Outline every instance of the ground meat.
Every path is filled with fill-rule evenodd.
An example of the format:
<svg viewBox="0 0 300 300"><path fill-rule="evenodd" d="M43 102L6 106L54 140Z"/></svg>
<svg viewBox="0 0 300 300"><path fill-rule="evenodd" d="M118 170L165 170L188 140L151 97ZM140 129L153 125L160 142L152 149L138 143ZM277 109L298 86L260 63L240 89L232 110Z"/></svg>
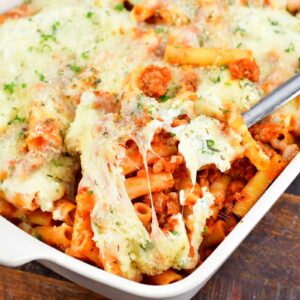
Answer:
<svg viewBox="0 0 300 300"><path fill-rule="evenodd" d="M163 228L166 226L166 221L167 223L168 218L179 213L181 209L178 193L174 192L171 192L167 194L163 192L159 192L157 193L153 193L152 196L154 206L160 226ZM151 202L150 197L145 197L145 201L146 205L151 206Z"/></svg>
<svg viewBox="0 0 300 300"><path fill-rule="evenodd" d="M199 78L197 74L195 72L191 71L187 71L186 73L185 71L182 77L183 85L185 90L192 92L196 92L199 84Z"/></svg>
<svg viewBox="0 0 300 300"><path fill-rule="evenodd" d="M248 158L242 158L242 159L234 161L232 164L231 168L228 172L230 176L231 176L235 179L241 179L247 181L248 181L255 175L256 171L257 171L255 167L250 161Z"/></svg>
<svg viewBox="0 0 300 300"><path fill-rule="evenodd" d="M120 104L116 97L113 93L104 91L95 91L94 93L96 97L93 107L96 109L98 109L102 110L106 113L115 113L119 112L120 108Z"/></svg>
<svg viewBox="0 0 300 300"><path fill-rule="evenodd" d="M258 82L259 80L259 72L260 74L259 68L255 61L254 61L247 59L241 59L236 61L229 64L229 70L233 79L242 79L246 78L254 82Z"/></svg>
<svg viewBox="0 0 300 300"><path fill-rule="evenodd" d="M140 77L138 83L139 88L142 90L145 95L149 97L158 98L162 96L166 93L168 85L171 79L171 73L169 69L165 67L160 67L152 65L150 65L145 68Z"/></svg>
<svg viewBox="0 0 300 300"><path fill-rule="evenodd" d="M295 14L299 13L300 11L300 4L299 0L288 0L287 5L287 9L290 13Z"/></svg>

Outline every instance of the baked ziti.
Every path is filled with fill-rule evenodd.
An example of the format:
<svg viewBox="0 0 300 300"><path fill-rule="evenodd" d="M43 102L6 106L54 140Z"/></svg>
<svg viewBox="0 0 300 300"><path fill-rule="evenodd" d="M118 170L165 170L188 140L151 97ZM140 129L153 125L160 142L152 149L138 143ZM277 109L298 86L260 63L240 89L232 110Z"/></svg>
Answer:
<svg viewBox="0 0 300 300"><path fill-rule="evenodd" d="M300 98L296 99L248 130L242 115L265 95L300 71L300 3L293 0L130 0L32 0L0 16L0 214L36 238L74 257L131 280L152 284L169 284L186 276L202 263L233 229L290 161L299 151L297 140L300 134Z"/></svg>

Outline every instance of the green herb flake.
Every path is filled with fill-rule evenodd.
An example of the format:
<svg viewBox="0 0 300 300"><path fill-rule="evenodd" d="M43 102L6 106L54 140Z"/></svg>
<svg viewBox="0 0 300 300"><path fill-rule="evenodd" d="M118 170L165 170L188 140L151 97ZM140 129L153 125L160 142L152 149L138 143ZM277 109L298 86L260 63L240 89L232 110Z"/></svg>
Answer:
<svg viewBox="0 0 300 300"><path fill-rule="evenodd" d="M235 47L237 48L241 48L242 47L242 43L241 42Z"/></svg>
<svg viewBox="0 0 300 300"><path fill-rule="evenodd" d="M144 244L140 244L140 246L144 251L148 251L153 249L154 247L152 242L148 240L147 240L145 244L143 245Z"/></svg>
<svg viewBox="0 0 300 300"><path fill-rule="evenodd" d="M96 86L101 83L101 79L98 79L94 81L94 85L96 85Z"/></svg>
<svg viewBox="0 0 300 300"><path fill-rule="evenodd" d="M204 45L204 38L201 36L199 36L198 39L198 43L200 47L203 47Z"/></svg>
<svg viewBox="0 0 300 300"><path fill-rule="evenodd" d="M21 117L18 115L17 115L13 118L15 119L10 120L8 124L9 125L14 124L23 123L27 120L26 119L25 117Z"/></svg>
<svg viewBox="0 0 300 300"><path fill-rule="evenodd" d="M173 233L172 234L175 236L179 234L179 232L175 230L171 232Z"/></svg>
<svg viewBox="0 0 300 300"><path fill-rule="evenodd" d="M81 58L84 59L88 59L89 57L89 51L84 51L86 52L81 53Z"/></svg>
<svg viewBox="0 0 300 300"><path fill-rule="evenodd" d="M56 42L56 35L57 31L60 26L60 22L55 22L51 27L51 33L42 33L41 30L38 30L38 31L41 35L41 43L46 43L44 42L51 41Z"/></svg>
<svg viewBox="0 0 300 300"><path fill-rule="evenodd" d="M203 230L203 234L206 234L204 235L208 234L208 227L206 226L204 226Z"/></svg>
<svg viewBox="0 0 300 300"><path fill-rule="evenodd" d="M59 183L63 182L63 180L61 178L54 176L50 174L45 175L50 178Z"/></svg>
<svg viewBox="0 0 300 300"><path fill-rule="evenodd" d="M161 27L159 27L155 29L155 32L159 34L161 34L165 32L165 29Z"/></svg>
<svg viewBox="0 0 300 300"><path fill-rule="evenodd" d="M81 67L77 65L73 64L74 65L70 65L70 69L75 73L80 73L81 71Z"/></svg>
<svg viewBox="0 0 300 300"><path fill-rule="evenodd" d="M208 78L211 79L209 80L216 84L217 83L221 82L221 78L222 77L218 76L214 78L212 77Z"/></svg>
<svg viewBox="0 0 300 300"><path fill-rule="evenodd" d="M56 33L61 24L59 23L61 22L56 22L51 26L52 32L52 33Z"/></svg>
<svg viewBox="0 0 300 300"><path fill-rule="evenodd" d="M18 138L19 140L23 140L25 138L25 134L24 131L20 131L18 134Z"/></svg>
<svg viewBox="0 0 300 300"><path fill-rule="evenodd" d="M94 13L90 11L88 13L87 11L86 18L91 19L93 17Z"/></svg>
<svg viewBox="0 0 300 300"><path fill-rule="evenodd" d="M15 89L16 86L14 82L12 82L10 83L4 84L4 91L8 94L12 95L14 93Z"/></svg>
<svg viewBox="0 0 300 300"><path fill-rule="evenodd" d="M42 82L45 82L46 84L47 81L44 74L41 73L36 70L35 69L35 74L40 78L38 79Z"/></svg>
<svg viewBox="0 0 300 300"><path fill-rule="evenodd" d="M57 160L53 159L51 162L54 167L59 167L63 166L63 164Z"/></svg>
<svg viewBox="0 0 300 300"><path fill-rule="evenodd" d="M168 101L171 97L167 95L167 92L166 94L160 97L160 102L163 103Z"/></svg>
<svg viewBox="0 0 300 300"><path fill-rule="evenodd" d="M41 34L41 40L42 44L44 42L50 41L54 41L55 43L56 39L55 36L52 34Z"/></svg>
<svg viewBox="0 0 300 300"><path fill-rule="evenodd" d="M243 28L239 26L238 26L234 29L234 33L238 33L242 35L244 35L246 32L247 31Z"/></svg>
<svg viewBox="0 0 300 300"><path fill-rule="evenodd" d="M142 101L143 97L143 94L139 94L141 95L138 95L137 100L137 110L140 111L143 109L143 105Z"/></svg>
<svg viewBox="0 0 300 300"><path fill-rule="evenodd" d="M298 57L298 67L300 71L300 57Z"/></svg>
<svg viewBox="0 0 300 300"><path fill-rule="evenodd" d="M123 11L125 8L123 3L119 3L115 5L114 9L118 11Z"/></svg>
<svg viewBox="0 0 300 300"><path fill-rule="evenodd" d="M218 149L214 148L215 144L215 141L210 139L209 139L207 140L206 141L207 147L212 151L216 152L220 152Z"/></svg>
<svg viewBox="0 0 300 300"><path fill-rule="evenodd" d="M88 193L90 195L94 194L93 190L89 190Z"/></svg>
<svg viewBox="0 0 300 300"><path fill-rule="evenodd" d="M137 104L137 108L140 112L143 108L143 104L140 102L138 102Z"/></svg>
<svg viewBox="0 0 300 300"><path fill-rule="evenodd" d="M287 46L289 47L284 50L286 53L291 53L295 51L295 45L291 43L289 44L291 45Z"/></svg>
<svg viewBox="0 0 300 300"><path fill-rule="evenodd" d="M275 20L273 20L269 18L268 19L268 20L272 26L278 26L279 24L279 22Z"/></svg>
<svg viewBox="0 0 300 300"><path fill-rule="evenodd" d="M24 90L27 86L27 84L26 83L22 83L21 86Z"/></svg>
<svg viewBox="0 0 300 300"><path fill-rule="evenodd" d="M223 71L228 69L228 66L223 64L223 65L220 66L220 70Z"/></svg>

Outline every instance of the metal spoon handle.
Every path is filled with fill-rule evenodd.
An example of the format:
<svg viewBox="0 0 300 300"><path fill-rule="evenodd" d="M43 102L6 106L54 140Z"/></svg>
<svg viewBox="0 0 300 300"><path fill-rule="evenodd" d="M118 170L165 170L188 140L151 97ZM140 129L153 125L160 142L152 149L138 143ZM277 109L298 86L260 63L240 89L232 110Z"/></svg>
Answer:
<svg viewBox="0 0 300 300"><path fill-rule="evenodd" d="M248 111L245 113L243 115L248 127L250 127L264 118L289 101L299 95L300 95L300 72L282 85L277 88L265 97Z"/></svg>

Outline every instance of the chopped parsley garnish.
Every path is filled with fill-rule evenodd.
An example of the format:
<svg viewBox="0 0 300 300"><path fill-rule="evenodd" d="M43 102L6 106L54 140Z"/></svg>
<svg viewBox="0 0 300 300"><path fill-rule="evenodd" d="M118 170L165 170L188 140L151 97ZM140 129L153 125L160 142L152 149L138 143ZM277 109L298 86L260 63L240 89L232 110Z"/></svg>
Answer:
<svg viewBox="0 0 300 300"><path fill-rule="evenodd" d="M52 166L59 167L63 166L63 164L57 160L54 159L50 162L54 165Z"/></svg>
<svg viewBox="0 0 300 300"><path fill-rule="evenodd" d="M298 67L300 70L300 57L298 57Z"/></svg>
<svg viewBox="0 0 300 300"><path fill-rule="evenodd" d="M24 131L20 131L18 134L18 138L19 140L23 140L25 137L25 132Z"/></svg>
<svg viewBox="0 0 300 300"><path fill-rule="evenodd" d="M75 73L80 73L81 71L81 67L77 65L73 64L74 65L70 65L70 69Z"/></svg>
<svg viewBox="0 0 300 300"><path fill-rule="evenodd" d="M86 18L91 19L93 17L94 13L90 11L88 13L87 11Z"/></svg>
<svg viewBox="0 0 300 300"><path fill-rule="evenodd" d="M125 8L123 3L119 3L115 5L114 9L118 11L123 11Z"/></svg>
<svg viewBox="0 0 300 300"><path fill-rule="evenodd" d="M202 47L204 46L204 38L201 36L199 36L198 39L199 46Z"/></svg>
<svg viewBox="0 0 300 300"><path fill-rule="evenodd" d="M41 42L54 41L56 41L56 39L54 35L52 34L43 34L45 33L41 34Z"/></svg>
<svg viewBox="0 0 300 300"><path fill-rule="evenodd" d="M211 82L212 81L214 83L219 83L221 81L221 77L219 76L215 77L216 78L211 77L209 78Z"/></svg>
<svg viewBox="0 0 300 300"><path fill-rule="evenodd" d="M86 59L90 58L89 57L89 51L84 51L86 52L81 53L81 58Z"/></svg>
<svg viewBox="0 0 300 300"><path fill-rule="evenodd" d="M26 119L25 117L21 117L18 115L17 115L13 118L15 119L10 120L8 124L9 125L19 123L23 123L27 120Z"/></svg>
<svg viewBox="0 0 300 300"><path fill-rule="evenodd" d="M139 111L143 109L143 104L140 102L137 103L137 108Z"/></svg>
<svg viewBox="0 0 300 300"><path fill-rule="evenodd" d="M223 71L228 69L228 66L224 64L220 66L220 70Z"/></svg>
<svg viewBox="0 0 300 300"><path fill-rule="evenodd" d="M142 102L143 94L139 94L141 95L138 95L137 102L137 110L140 111L143 109L143 103Z"/></svg>
<svg viewBox="0 0 300 300"><path fill-rule="evenodd" d="M204 226L203 230L203 234L208 234L208 227L206 226Z"/></svg>
<svg viewBox="0 0 300 300"><path fill-rule="evenodd" d="M155 29L156 33L160 34L165 32L165 29L161 27L159 27Z"/></svg>
<svg viewBox="0 0 300 300"><path fill-rule="evenodd" d="M166 94L160 97L160 102L163 103L169 100L171 97L167 95L167 92Z"/></svg>
<svg viewBox="0 0 300 300"><path fill-rule="evenodd" d="M101 83L101 79L98 79L94 81L94 85L97 85Z"/></svg>
<svg viewBox="0 0 300 300"><path fill-rule="evenodd" d="M63 180L61 178L54 176L50 174L47 174L47 178L48 177L59 183L63 182Z"/></svg>
<svg viewBox="0 0 300 300"><path fill-rule="evenodd" d="M150 105L147 110L147 111L151 116L153 113L154 106L152 105Z"/></svg>
<svg viewBox="0 0 300 300"><path fill-rule="evenodd" d="M234 33L241 33L239 34L244 35L246 32L247 31L243 28L239 26L238 26L234 29Z"/></svg>
<svg viewBox="0 0 300 300"><path fill-rule="evenodd" d="M57 31L60 26L60 22L55 22L51 27L51 33L42 33L41 30L38 30L39 33L41 33L41 43L48 42L46 41L51 41L56 42L56 35Z"/></svg>
<svg viewBox="0 0 300 300"><path fill-rule="evenodd" d="M279 22L271 19L269 17L268 20L272 26L278 26L279 24Z"/></svg>
<svg viewBox="0 0 300 300"><path fill-rule="evenodd" d="M140 247L145 251L147 251L153 249L153 247L154 247L152 242L148 240L147 240L145 244L146 245L140 244Z"/></svg>
<svg viewBox="0 0 300 300"><path fill-rule="evenodd" d="M21 86L22 88L26 88L27 86L27 84L26 83L22 83Z"/></svg>
<svg viewBox="0 0 300 300"><path fill-rule="evenodd" d="M14 82L12 82L10 83L4 84L4 91L9 94L12 95L14 93L15 89L16 86Z"/></svg>
<svg viewBox="0 0 300 300"><path fill-rule="evenodd" d="M291 43L290 43L289 47L284 50L286 53L291 53L295 51L295 45Z"/></svg>
<svg viewBox="0 0 300 300"><path fill-rule="evenodd" d="M53 34L57 32L57 30L60 26L60 22L56 22L51 26L52 32Z"/></svg>
<svg viewBox="0 0 300 300"><path fill-rule="evenodd" d="M172 234L176 236L177 234L178 236L178 231L174 230L173 232L172 230Z"/></svg>
<svg viewBox="0 0 300 300"><path fill-rule="evenodd" d="M91 190L89 190L88 193L90 195L94 194L95 193Z"/></svg>
<svg viewBox="0 0 300 300"><path fill-rule="evenodd" d="M39 78L39 80L46 83L47 81L44 74L41 73L36 70L35 69L35 73Z"/></svg>
<svg viewBox="0 0 300 300"><path fill-rule="evenodd" d="M240 48L242 45L241 41L236 47L236 48Z"/></svg>
<svg viewBox="0 0 300 300"><path fill-rule="evenodd" d="M210 139L206 140L207 147L212 151L217 152L219 152L219 150L215 148L214 149L215 143L215 141Z"/></svg>

